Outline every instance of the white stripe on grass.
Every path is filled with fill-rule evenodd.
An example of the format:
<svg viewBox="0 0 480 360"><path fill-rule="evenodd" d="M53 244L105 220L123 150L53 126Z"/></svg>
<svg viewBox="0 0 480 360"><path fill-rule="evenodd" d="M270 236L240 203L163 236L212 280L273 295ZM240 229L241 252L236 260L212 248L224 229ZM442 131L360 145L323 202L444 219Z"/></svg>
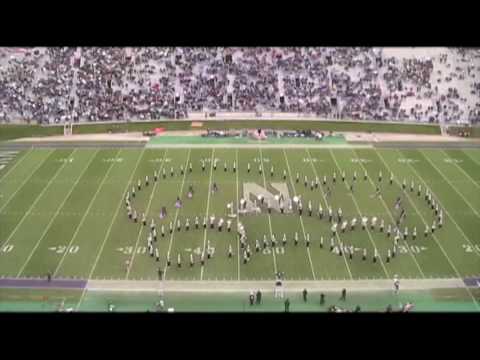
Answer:
<svg viewBox="0 0 480 360"><path fill-rule="evenodd" d="M406 245L407 250L408 248L408 253L410 254L418 269L423 278L425 278L425 275L418 262L417 261L415 256L411 250L410 252L410 248L406 240L402 237L404 239L403 241ZM391 219L394 224L395 220L392 214L390 209L389 209L382 196L380 196L381 201L383 205ZM368 176L368 180L375 189L375 185L372 180L370 176ZM359 162L362 168L366 173L366 169L362 162ZM358 154L355 149L351 150L354 152L358 159ZM388 171L391 172L391 171L388 166L386 166ZM395 180L400 186L400 182L399 184L396 178Z"/></svg>
<svg viewBox="0 0 480 360"><path fill-rule="evenodd" d="M17 190L12 193L12 194L0 208L0 214L2 211L10 201L10 200L14 198L14 197L20 189L22 189L25 184L29 181L36 172L45 162L50 156L53 152L53 150L50 150L50 152L44 159L44 160L39 162L38 164L32 171L28 177L26 177Z"/></svg>
<svg viewBox="0 0 480 360"><path fill-rule="evenodd" d="M98 152L98 149L92 156L88 162L85 167L77 178L74 184L69 191L62 201L62 203L58 206L56 211L52 217L46 228L44 230L42 234L29 254L29 255L17 274L17 277L20 277L39 245L47 233L54 221L61 212L60 210L62 209L65 203L70 196L80 179L88 168ZM65 163L61 166L63 167L68 163Z"/></svg>
<svg viewBox="0 0 480 360"><path fill-rule="evenodd" d="M208 190L207 200L206 213L205 215L208 219L210 201L210 197L212 190L211 188L213 171L214 155L215 149L212 149L211 160L210 172ZM208 226L204 229L204 233L203 248L202 252L205 252L206 240L207 242L207 236ZM201 268L200 276L200 280L203 280L204 269L204 265L202 265Z"/></svg>
<svg viewBox="0 0 480 360"><path fill-rule="evenodd" d="M409 164L414 171L421 180L426 188L428 188L435 197L437 202L442 208L450 219L456 226L463 236L469 243L474 249L475 253L480 256L480 253L476 250L474 245L467 235L465 234L463 230L454 219L451 215L446 207L440 202L440 198L436 195L434 193L427 185L425 181L420 176L414 167L410 164ZM399 150L397 150L400 154L401 154Z"/></svg>
<svg viewBox="0 0 480 360"><path fill-rule="evenodd" d="M442 177L460 196L470 208L476 216L480 218L480 214L476 211L470 203L457 189L450 181L447 176L445 176L441 170L434 164L424 152L420 150L422 154L432 166Z"/></svg>
<svg viewBox="0 0 480 360"><path fill-rule="evenodd" d="M175 228L176 230L175 224L177 220L180 209L181 208L177 208L174 219L172 233L170 237L169 246L167 252L167 254L169 254L171 250L173 242L173 238L175 233ZM185 182L187 171L187 167L189 162L191 150L189 147L187 155L187 160L186 160L184 169L185 169L183 178L179 194L180 197L183 193L183 189ZM166 280L166 276L168 267L166 262L164 267L163 276L163 280Z"/></svg>
<svg viewBox="0 0 480 360"><path fill-rule="evenodd" d="M292 188L294 192L294 196L296 196L297 195L294 183L292 177L290 168L288 160L285 149L283 149L283 151L287 167L289 173L289 177ZM306 249L308 258L309 260L310 266L312 273L313 279L316 280L316 276L315 273L311 256L310 249L307 247ZM307 237L303 221L302 216L299 216L304 239Z"/></svg>
<svg viewBox="0 0 480 360"><path fill-rule="evenodd" d="M455 272L458 278L461 279L463 278L458 270L438 240L435 234L432 234L432 236L445 256L449 262L452 268ZM466 284L465 287L467 291L473 300L476 307L480 309L480 306L472 293ZM427 187L427 185L424 180L420 176L414 167L409 163L408 162L408 166L410 166L418 178L424 183L425 187ZM425 225L428 226L427 222L423 216L421 216L422 219ZM412 205L417 209L413 201L411 201ZM400 154L401 154L399 150L396 151ZM407 196L409 196L408 193Z"/></svg>
<svg viewBox="0 0 480 360"><path fill-rule="evenodd" d="M134 261L140 239L143 232L143 229L147 226L143 226L143 224L140 224L140 228L138 233L136 242L133 251L128 267L126 274L126 279L128 280L130 272L133 266ZM152 191L150 195L146 210L144 213L146 217L148 213L149 213L152 201L159 181L154 182L154 183ZM165 150L161 166L159 172L163 169L165 163L165 159L168 152L168 148L167 150ZM186 167L184 173L186 174Z"/></svg>
<svg viewBox="0 0 480 360"><path fill-rule="evenodd" d="M52 184L54 180L58 175L63 167L65 167L66 163L64 163L57 169L54 175L48 182L42 190L37 196L36 198L25 213L19 222L10 234L9 236L3 244L2 242L2 246L8 244L11 239L25 219L26 219L39 200L40 200L47 189Z"/></svg>
<svg viewBox="0 0 480 360"><path fill-rule="evenodd" d="M453 162L454 166L456 166L471 182L478 188L480 188L480 187L479 183L472 178L466 171L455 162ZM449 156L444 150L441 150L448 158Z"/></svg>
<svg viewBox="0 0 480 360"><path fill-rule="evenodd" d="M263 162L263 158L262 151L261 147L259 147L260 157L261 160L262 174L264 184L264 188L267 189L267 187L265 175L265 168ZM277 267L275 253L275 251L272 251L274 266L274 270L275 274L278 272ZM268 218L270 233L271 238L273 237L273 233L270 214L268 214Z"/></svg>
<svg viewBox="0 0 480 360"><path fill-rule="evenodd" d="M465 149L461 151L463 152L463 153L475 163L478 165L480 165L480 162L469 153L470 152L465 151Z"/></svg>
<svg viewBox="0 0 480 360"><path fill-rule="evenodd" d="M316 177L320 177L319 176L315 167L313 164L313 162L312 158L308 149L305 149L305 150L309 157L309 163L310 163ZM351 279L353 279L353 277L349 266L346 257L345 253L343 251L342 258L343 258L348 272ZM324 192L323 191L323 186L322 188L322 195L325 203L327 207L330 207ZM341 240L339 235L337 231L336 236L337 240L340 242Z"/></svg>
<svg viewBox="0 0 480 360"><path fill-rule="evenodd" d="M380 263L388 279L390 277L389 273L383 262L382 257L380 254L379 259ZM370 231L367 225L366 230L369 238L372 244L374 249L376 249L376 246L371 234ZM351 197L359 215L360 217L361 215L361 211L356 200L354 195ZM341 170L335 157L332 150L330 148L329 151L335 163L336 167L340 172ZM345 180L344 184L347 189L348 189L348 184L346 180Z"/></svg>
<svg viewBox="0 0 480 360"><path fill-rule="evenodd" d="M82 217L70 241L67 246L66 250L62 256L53 274L53 278L56 276L68 252L68 250L78 235L79 231L81 228L87 216L90 212L90 210L102 188L106 179L107 179L110 172L113 167L117 162L111 162L108 169L105 173L102 180L97 189ZM120 152L120 148L116 153L115 157L117 157Z"/></svg>
<svg viewBox="0 0 480 360"><path fill-rule="evenodd" d="M87 275L87 280L91 279L92 276L97 265L104 248L104 247L113 227L114 222L117 217L123 201L125 199L121 196L115 214L112 218L111 222L108 228L105 236L101 246L97 254L96 258L88 276ZM144 148L138 158L135 167L131 173L131 175L128 181L122 194L126 193L131 183L139 165L141 161L140 161L143 157L145 152L145 148ZM76 309L77 311L83 299L86 292L87 287L85 287L80 298L77 304Z"/></svg>
<svg viewBox="0 0 480 360"><path fill-rule="evenodd" d="M4 173L0 179L0 183L1 182L18 166L33 150L33 148L30 148L11 168L6 172Z"/></svg>

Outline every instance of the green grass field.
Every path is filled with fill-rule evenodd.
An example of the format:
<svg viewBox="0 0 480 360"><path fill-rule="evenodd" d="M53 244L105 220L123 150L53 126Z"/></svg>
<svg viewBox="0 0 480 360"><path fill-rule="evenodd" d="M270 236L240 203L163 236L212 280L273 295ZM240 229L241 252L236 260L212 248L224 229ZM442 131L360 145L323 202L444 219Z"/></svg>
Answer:
<svg viewBox="0 0 480 360"><path fill-rule="evenodd" d="M329 280L391 279L396 273L401 279L426 279L480 277L480 150L472 149L303 149L274 149L262 148L240 149L125 149L31 149L21 151L0 170L0 277L44 277L48 271L56 278L135 280L157 279L157 268L165 269L165 280L273 280L275 271L283 271L287 281ZM243 183L254 183L273 192L271 183L286 183L290 196L301 195L304 205L304 215L276 213L238 216L246 230L253 256L246 265L242 261L236 227L237 218L233 218L232 232L193 228L195 215L202 219L206 214L227 219L227 202L237 203L243 194ZM387 251L393 247L393 236L389 238L377 228L362 230L358 221L355 231L338 232L335 242L355 247L353 259L330 252L331 225L326 219L320 220L317 215L318 204L342 209L344 218L367 216L385 220L385 228L399 216L393 204L399 195L408 215L401 227L408 226L409 234L406 240L400 239L396 257L387 262ZM133 223L126 215L125 194L140 178L143 184L146 174L150 179L150 185L137 192L132 204L140 213L145 211L148 219L154 218L159 234L162 223L166 229L165 237L158 236L159 263L147 253L148 226ZM435 217L423 197L427 186L444 211L444 226L424 238L425 225L430 226ZM303 185L303 177L307 176L309 182L317 176L322 180L325 174L328 184L313 190ZM201 267L199 255L210 244L214 256ZM168 222L181 220L182 230L168 233ZM265 234L270 246L255 253L255 240L262 242ZM153 172L166 168L167 178L153 182ZM380 198L374 196L380 170L383 174ZM193 171L180 174L179 167L192 163ZM163 221L158 216L163 205L167 208L168 216ZM194 185L195 194L191 200L186 197L189 185ZM308 216L307 205L309 199L313 205L313 217ZM372 263L373 248L378 249L379 261ZM357 175L353 194L349 188L355 171ZM178 210L174 205L178 195L184 205ZM166 255L169 251L173 265L166 267ZM362 262L361 255L364 248L368 251L368 259ZM193 252L195 264L191 268L187 261ZM277 238L277 247L270 245L272 233ZM182 256L182 268L176 266L178 253ZM189 217L191 229L185 232L184 223ZM415 225L418 234L415 241L410 236ZM213 182L220 188L217 193L210 192ZM394 185L388 184L391 171L394 175ZM201 172L201 160L206 160L206 170ZM299 245L294 245L294 233L299 235ZM405 178L408 190L402 191L401 184ZM288 240L285 247L280 245L284 234ZM214 171L212 159L218 159L218 167ZM229 245L233 250L233 258L227 256ZM416 196L419 183L422 188L421 197ZM415 192L409 191L411 180L415 185ZM337 177L336 184L331 183L334 171ZM311 242L309 248L304 241L308 235ZM234 160L239 171L231 171ZM345 183L340 179L343 170L346 174ZM369 176L366 182L362 176L366 170ZM295 180L297 171L301 176L298 184ZM320 237L324 237L324 247L320 246ZM270 173L271 165L275 168L274 177ZM326 197L327 187L331 189L331 195ZM132 262L126 270L125 260ZM253 170L247 173L248 162ZM170 176L171 166L176 174ZM265 170L260 174L257 166Z"/></svg>

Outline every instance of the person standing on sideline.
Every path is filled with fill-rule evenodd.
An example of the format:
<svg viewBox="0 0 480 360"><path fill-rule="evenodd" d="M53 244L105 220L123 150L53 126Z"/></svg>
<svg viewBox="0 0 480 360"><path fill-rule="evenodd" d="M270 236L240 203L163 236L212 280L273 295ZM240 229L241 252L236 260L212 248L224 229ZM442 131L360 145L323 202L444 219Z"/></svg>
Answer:
<svg viewBox="0 0 480 360"><path fill-rule="evenodd" d="M254 300L255 298L253 290L251 292L250 290L249 298L249 302L250 306L253 306L254 304Z"/></svg>
<svg viewBox="0 0 480 360"><path fill-rule="evenodd" d="M261 304L262 296L262 294L260 290L257 290L256 297L256 304L259 305Z"/></svg>
<svg viewBox="0 0 480 360"><path fill-rule="evenodd" d="M307 296L308 294L307 289L304 289L302 292L303 301L306 302L307 302Z"/></svg>
<svg viewBox="0 0 480 360"><path fill-rule="evenodd" d="M394 275L394 283L393 281L394 287L394 291L397 296L399 292L399 288L400 282L398 278L398 275Z"/></svg>
<svg viewBox="0 0 480 360"><path fill-rule="evenodd" d="M290 303L289 299L287 298L284 303L285 308L285 312L288 313L289 313Z"/></svg>

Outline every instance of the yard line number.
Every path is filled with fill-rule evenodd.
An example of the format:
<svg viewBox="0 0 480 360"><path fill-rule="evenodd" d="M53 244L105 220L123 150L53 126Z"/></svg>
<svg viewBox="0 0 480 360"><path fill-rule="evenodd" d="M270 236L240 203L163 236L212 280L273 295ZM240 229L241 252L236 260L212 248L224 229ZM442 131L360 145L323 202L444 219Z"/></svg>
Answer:
<svg viewBox="0 0 480 360"><path fill-rule="evenodd" d="M166 162L171 162L172 159L170 158L153 158L155 159L150 159L149 162L157 163Z"/></svg>
<svg viewBox="0 0 480 360"><path fill-rule="evenodd" d="M372 162L372 160L361 158L351 158L351 162L354 163L367 163Z"/></svg>
<svg viewBox="0 0 480 360"><path fill-rule="evenodd" d="M58 254L62 254L65 253L70 254L74 254L78 253L79 249L79 246L77 245L70 246L66 246L60 245L62 246L49 247L49 250Z"/></svg>
<svg viewBox="0 0 480 360"><path fill-rule="evenodd" d="M9 253L13 250L14 246L15 245L9 244L6 245L1 248L0 247L0 252L3 253Z"/></svg>
<svg viewBox="0 0 480 360"><path fill-rule="evenodd" d="M467 244L463 244L462 246L467 253L474 253L472 252L476 251L480 252L480 246L479 244L471 245Z"/></svg>
<svg viewBox="0 0 480 360"><path fill-rule="evenodd" d="M412 253L419 254L419 253L424 251L427 250L427 247L414 245L407 246L401 245L399 245L398 248L400 253L405 254L409 252L407 251L411 251Z"/></svg>
<svg viewBox="0 0 480 360"><path fill-rule="evenodd" d="M405 164L416 163L420 161L421 160L418 160L410 158L399 158L397 159L399 163L407 163Z"/></svg>
<svg viewBox="0 0 480 360"><path fill-rule="evenodd" d="M261 163L262 161L262 159L258 157L255 157L253 160L254 163ZM263 162L268 162L266 163L270 162L270 159L265 157L263 157Z"/></svg>
<svg viewBox="0 0 480 360"><path fill-rule="evenodd" d="M284 247L275 247L275 253L279 255L283 255L285 254L285 250ZM268 248L263 249L262 252L265 255L270 255L271 253L271 249L267 247Z"/></svg>
<svg viewBox="0 0 480 360"><path fill-rule="evenodd" d="M72 163L74 160L74 158L70 157L68 158L61 158L55 161L57 161L63 163Z"/></svg>
<svg viewBox="0 0 480 360"><path fill-rule="evenodd" d="M119 163L123 161L123 158L105 158L104 157L103 162L112 163Z"/></svg>
<svg viewBox="0 0 480 360"><path fill-rule="evenodd" d="M303 158L303 162L306 163L310 163L310 162L314 163L319 162L323 162L323 160L319 160L316 158Z"/></svg>
<svg viewBox="0 0 480 360"><path fill-rule="evenodd" d="M459 164L457 163L462 163L463 161L463 160L452 158L446 158L445 157L444 162L448 163Z"/></svg>

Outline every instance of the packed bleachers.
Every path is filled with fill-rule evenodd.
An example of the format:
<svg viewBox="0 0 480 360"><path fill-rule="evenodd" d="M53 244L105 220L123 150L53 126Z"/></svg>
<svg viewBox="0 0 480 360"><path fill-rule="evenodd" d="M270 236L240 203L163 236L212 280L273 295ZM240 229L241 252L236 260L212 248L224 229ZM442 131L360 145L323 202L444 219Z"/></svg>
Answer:
<svg viewBox="0 0 480 360"><path fill-rule="evenodd" d="M269 111L308 114L326 118L454 123L474 123L480 121L480 49L434 48L169 48L0 48L0 121L37 121L43 123L56 123L68 121L154 120L164 118L188 118L190 112L262 112Z"/></svg>

